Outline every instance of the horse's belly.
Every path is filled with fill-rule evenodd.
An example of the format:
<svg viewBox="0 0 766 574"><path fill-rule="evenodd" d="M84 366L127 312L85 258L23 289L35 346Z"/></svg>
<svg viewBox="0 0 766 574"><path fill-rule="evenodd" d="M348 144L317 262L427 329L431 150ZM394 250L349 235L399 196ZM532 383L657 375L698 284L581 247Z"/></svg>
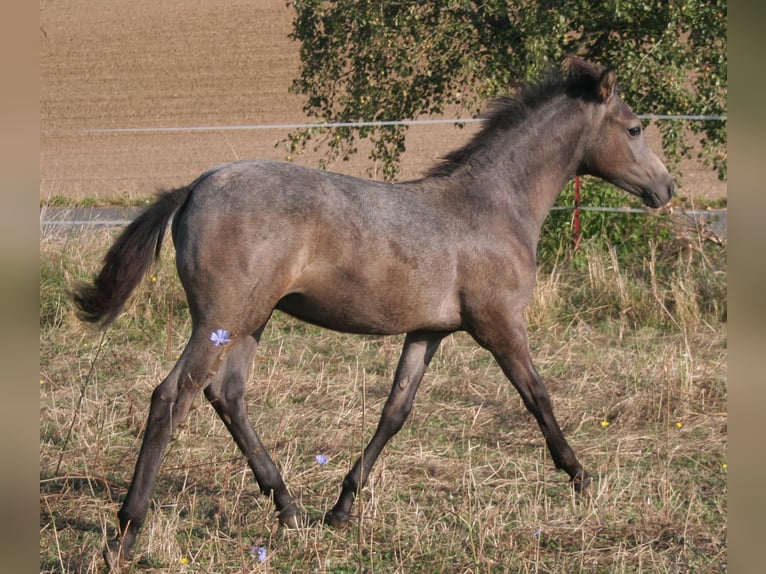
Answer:
<svg viewBox="0 0 766 574"><path fill-rule="evenodd" d="M460 329L460 315L456 308L443 300L430 303L374 294L354 294L338 289L321 297L312 294L292 293L282 298L276 308L304 321L326 328L343 332L363 334L391 335L421 330L438 331L452 331Z"/></svg>

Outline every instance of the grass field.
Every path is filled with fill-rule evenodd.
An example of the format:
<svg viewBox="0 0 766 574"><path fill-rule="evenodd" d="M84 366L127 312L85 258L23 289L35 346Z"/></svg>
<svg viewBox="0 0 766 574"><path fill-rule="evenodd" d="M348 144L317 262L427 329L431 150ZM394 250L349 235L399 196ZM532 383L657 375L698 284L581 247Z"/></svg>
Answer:
<svg viewBox="0 0 766 574"><path fill-rule="evenodd" d="M593 250L584 268L559 268L542 275L528 315L533 354L550 391L559 421L581 461L594 476L590 497L575 497L564 475L554 469L537 426L490 356L463 333L446 339L427 372L409 421L384 451L356 505L351 525L342 531L319 525L296 531L278 529L271 502L260 496L249 469L211 407L201 397L170 446L130 571L183 572L455 572L724 572L727 564L726 487L726 298L725 251L710 257L699 246L679 248L673 268L658 274L652 265L635 273L622 270L613 252ZM91 276L110 241L108 231L41 238L40 373L40 572L102 572L101 544L115 533L116 514L131 477L153 388L171 368L189 333L188 312L167 244L160 263L104 337L77 323L66 292L75 281ZM317 516L334 504L342 478L373 431L389 388L402 340L398 337L359 337L324 331L277 314L266 329L248 386L251 418L302 506ZM327 464L317 464L316 454L327 455Z"/></svg>

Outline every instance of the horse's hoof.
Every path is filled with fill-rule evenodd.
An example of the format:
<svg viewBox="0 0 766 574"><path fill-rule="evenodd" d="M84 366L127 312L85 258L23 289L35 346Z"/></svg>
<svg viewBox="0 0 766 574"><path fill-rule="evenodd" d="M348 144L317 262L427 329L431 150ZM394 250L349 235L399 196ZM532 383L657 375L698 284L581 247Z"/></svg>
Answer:
<svg viewBox="0 0 766 574"><path fill-rule="evenodd" d="M581 495L585 495L589 493L589 487L592 481L591 477L587 472L583 471L582 474L576 476L571 479L572 484L576 493Z"/></svg>
<svg viewBox="0 0 766 574"><path fill-rule="evenodd" d="M278 515L279 524L287 528L294 529L298 529L303 527L307 524L308 520L305 514L294 508L282 510Z"/></svg>
<svg viewBox="0 0 766 574"><path fill-rule="evenodd" d="M125 562L130 560L130 556L125 554L123 547L119 539L115 539L108 542L103 551L103 556L109 571L117 570Z"/></svg>
<svg viewBox="0 0 766 574"><path fill-rule="evenodd" d="M324 519L324 523L332 527L337 528L343 528L347 526L349 521L349 514L345 512L333 510L330 510L325 514Z"/></svg>

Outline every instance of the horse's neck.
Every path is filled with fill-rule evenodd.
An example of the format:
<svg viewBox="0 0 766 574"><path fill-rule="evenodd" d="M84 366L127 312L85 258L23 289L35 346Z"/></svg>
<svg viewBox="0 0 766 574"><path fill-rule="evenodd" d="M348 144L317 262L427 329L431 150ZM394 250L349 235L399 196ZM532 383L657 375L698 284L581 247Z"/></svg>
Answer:
<svg viewBox="0 0 766 574"><path fill-rule="evenodd" d="M494 155L492 165L483 176L485 193L493 195L501 203L505 203L514 215L524 218L536 240L543 222L566 183L574 177L583 156L590 123L584 113L573 111L571 102L567 102L561 97L535 112L533 117L506 134L495 143L495 148L487 151Z"/></svg>

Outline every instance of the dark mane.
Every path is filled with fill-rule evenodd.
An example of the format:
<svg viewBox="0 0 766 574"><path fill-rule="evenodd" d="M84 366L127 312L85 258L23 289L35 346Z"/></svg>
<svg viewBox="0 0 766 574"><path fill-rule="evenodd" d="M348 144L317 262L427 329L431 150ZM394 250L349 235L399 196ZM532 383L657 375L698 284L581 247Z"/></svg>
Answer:
<svg viewBox="0 0 766 574"><path fill-rule="evenodd" d="M572 74L564 75L556 70L549 70L540 81L523 85L515 96L501 96L491 101L487 110L481 117L483 125L479 132L464 146L445 155L440 162L428 171L424 177L450 176L478 151L494 140L496 135L517 127L536 109L557 96L565 93L583 95L593 90L598 79L586 74Z"/></svg>

